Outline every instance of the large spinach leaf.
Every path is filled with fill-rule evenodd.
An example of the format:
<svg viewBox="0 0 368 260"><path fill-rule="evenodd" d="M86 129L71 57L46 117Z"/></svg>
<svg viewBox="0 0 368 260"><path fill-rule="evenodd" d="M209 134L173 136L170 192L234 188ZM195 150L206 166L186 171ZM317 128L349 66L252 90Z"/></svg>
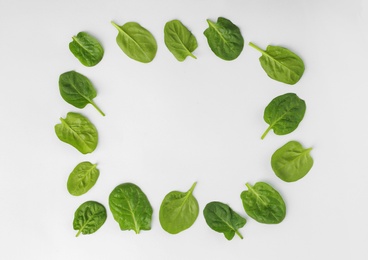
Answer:
<svg viewBox="0 0 368 260"><path fill-rule="evenodd" d="M153 210L148 199L141 189L137 185L130 183L125 183L117 186L111 193L109 197L109 206L114 218L118 223L121 230L134 230L138 235L141 230L150 230Z"/></svg>
<svg viewBox="0 0 368 260"><path fill-rule="evenodd" d="M204 35L206 36L208 43L212 51L219 57L225 60L233 60L237 58L243 50L244 44L244 40L241 33L239 28L229 20L223 17L219 17L216 23L208 19L207 20L209 27L204 31Z"/></svg>
<svg viewBox="0 0 368 260"><path fill-rule="evenodd" d="M271 165L273 170L278 177L283 180L287 182L293 182L298 180L302 178L309 172L313 165L313 159L310 154L312 148L304 148L299 142L295 141L290 141L275 151L271 158Z"/></svg>
<svg viewBox="0 0 368 260"><path fill-rule="evenodd" d="M99 171L97 168L97 164L93 164L89 162L85 161L87 162L82 162L77 165L70 174L68 179L67 182L67 188L70 194L75 196L79 196L84 194L90 190L95 184L96 183L99 176Z"/></svg>
<svg viewBox="0 0 368 260"><path fill-rule="evenodd" d="M204 217L209 227L214 230L218 232L223 233L227 240L232 240L236 233L242 240L243 238L238 229L243 227L246 223L246 219L242 217L231 209L229 206L221 202L215 202L211 202L206 205L203 211Z"/></svg>
<svg viewBox="0 0 368 260"><path fill-rule="evenodd" d="M97 146L98 142L98 134L97 130L93 124L85 117L79 113L69 112L65 119L60 117L61 123L54 126L56 134L60 140L73 146L79 151L84 154L90 153L94 151Z"/></svg>
<svg viewBox="0 0 368 260"><path fill-rule="evenodd" d="M283 199L279 193L271 186L264 182L259 182L252 186L248 183L246 184L249 190L241 192L241 197L244 209L247 214L258 222L268 224L277 224L281 222L285 217L286 213L286 207Z"/></svg>
<svg viewBox="0 0 368 260"><path fill-rule="evenodd" d="M87 234L91 234L97 231L105 222L107 218L106 208L101 204L97 202L93 201L87 201L78 207L74 215L73 226L74 230L78 230L78 233L76 234L77 238L81 233L85 235Z"/></svg>
<svg viewBox="0 0 368 260"><path fill-rule="evenodd" d="M292 132L296 129L303 118L306 110L306 106L305 101L299 98L296 94L292 93L286 93L275 98L269 103L265 109L264 114L264 121L270 125L263 134L261 139L264 139L268 132L273 129L274 133L278 135L284 135Z"/></svg>
<svg viewBox="0 0 368 260"><path fill-rule="evenodd" d="M169 50L175 57L179 61L184 61L188 55L189 56L196 58L192 53L198 46L197 41L194 35L178 20L173 20L168 22L167 22L164 28L164 38L165 44Z"/></svg>
<svg viewBox="0 0 368 260"><path fill-rule="evenodd" d="M160 207L159 216L159 220L161 225L164 230L171 234L176 234L189 228L193 225L198 216L199 212L199 206L197 201L193 194L196 184L195 182L187 192L173 191L167 194L164 198Z"/></svg>
<svg viewBox="0 0 368 260"><path fill-rule="evenodd" d="M104 54L104 50L100 43L96 38L85 32L79 32L77 35L72 37L72 42L69 43L69 49L78 60L85 66L90 67L97 65L102 59Z"/></svg>
<svg viewBox="0 0 368 260"><path fill-rule="evenodd" d="M88 104L92 105L103 115L105 115L98 106L94 103L93 98L97 97L97 93L93 85L89 79L85 76L77 72L73 71L69 71L64 73L60 75L59 80L59 87L60 93L63 99L70 104L78 108L84 108Z"/></svg>
<svg viewBox="0 0 368 260"><path fill-rule="evenodd" d="M304 63L302 59L297 55L288 49L283 47L269 45L266 50L263 50L251 42L248 44L263 54L259 59L262 67L269 77L273 79L284 83L293 85L299 81L303 74L305 69Z"/></svg>
<svg viewBox="0 0 368 260"><path fill-rule="evenodd" d="M130 22L123 24L125 25L120 26L113 22L111 22L118 31L118 35L116 41L119 46L127 56L135 60L143 63L147 63L151 62L154 58L156 54L157 50L157 43L153 35L146 29L139 24L135 22Z"/></svg>

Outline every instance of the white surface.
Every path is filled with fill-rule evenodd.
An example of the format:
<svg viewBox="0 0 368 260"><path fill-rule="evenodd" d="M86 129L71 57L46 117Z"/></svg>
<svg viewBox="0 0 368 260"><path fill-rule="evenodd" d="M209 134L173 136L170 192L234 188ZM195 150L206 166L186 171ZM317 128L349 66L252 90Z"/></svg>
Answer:
<svg viewBox="0 0 368 260"><path fill-rule="evenodd" d="M284 0L240 1L219 0L195 1L150 0L142 1L39 1L0 0L0 88L1 121L0 136L0 231L0 259L285 259L368 259L367 188L367 85L368 3L359 0L301 1ZM227 17L240 27L246 43L251 41L262 47L272 44L289 47L305 60L306 70L302 80L293 87L271 80L263 71L258 61L259 54L247 45L237 60L229 62L217 58L208 47L203 31L207 28L206 18L214 20L219 16ZM267 181L280 191L287 204L287 217L280 225L262 225L247 217L248 222L241 232L245 238L228 241L222 235L209 229L201 212L208 201L219 200L228 203L233 209L245 216L239 196L246 182ZM137 183L147 195L154 209L152 230L136 235L132 232L120 231L108 208L108 195L116 185L127 181ZM172 190L187 190L194 181L198 182L195 193L201 208L200 216L190 229L174 236L163 231L158 220L159 206L165 194ZM286 136L276 136L271 131L262 142L259 138L267 126L262 119L264 107L275 97L286 92L295 92L308 103L306 116L296 131ZM313 146L314 167L305 178L295 183L284 183L273 174L269 161L273 152L289 140L298 140L306 146ZM111 19L120 24L135 20L154 34L159 46L156 58L149 64L142 64L129 59L115 43L116 30L110 23ZM80 112L89 117L99 130L100 142L94 154L84 155L56 138L53 127L70 111ZM107 115L103 118L90 105L81 111L63 101L58 91L58 76L67 70L75 70L91 78L98 91L96 102ZM198 39L197 60L189 58L182 64L176 61L163 43L163 26L170 19L181 19ZM96 200L104 204L108 211L108 220L96 234L76 238L72 225L74 211L83 201ZM69 39L80 31L90 32L102 42L106 54L97 67L85 68L68 50ZM101 174L96 186L82 197L72 197L66 190L67 177L76 164L85 160L98 163Z"/></svg>

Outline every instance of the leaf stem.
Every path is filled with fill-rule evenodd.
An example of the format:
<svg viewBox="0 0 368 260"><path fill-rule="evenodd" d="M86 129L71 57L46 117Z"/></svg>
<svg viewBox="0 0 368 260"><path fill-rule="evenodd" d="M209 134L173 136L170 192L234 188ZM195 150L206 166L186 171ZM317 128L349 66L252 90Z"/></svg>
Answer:
<svg viewBox="0 0 368 260"><path fill-rule="evenodd" d="M271 124L262 135L261 138L263 140L271 129L272 129L272 128Z"/></svg>
<svg viewBox="0 0 368 260"><path fill-rule="evenodd" d="M76 236L77 237L81 234L82 230L81 228L77 233Z"/></svg>
<svg viewBox="0 0 368 260"><path fill-rule="evenodd" d="M104 112L95 104L97 103L93 103L95 102L91 100L90 102L98 111L102 116L105 116Z"/></svg>
<svg viewBox="0 0 368 260"><path fill-rule="evenodd" d="M264 52L264 50L260 48L256 45L251 42L249 42L249 46L250 46L257 50L263 54Z"/></svg>
<svg viewBox="0 0 368 260"><path fill-rule="evenodd" d="M243 238L243 237L239 231L237 230L235 230L235 232L242 240Z"/></svg>
<svg viewBox="0 0 368 260"><path fill-rule="evenodd" d="M194 190L196 186L197 182L194 182L190 189L189 188L188 195L193 193Z"/></svg>

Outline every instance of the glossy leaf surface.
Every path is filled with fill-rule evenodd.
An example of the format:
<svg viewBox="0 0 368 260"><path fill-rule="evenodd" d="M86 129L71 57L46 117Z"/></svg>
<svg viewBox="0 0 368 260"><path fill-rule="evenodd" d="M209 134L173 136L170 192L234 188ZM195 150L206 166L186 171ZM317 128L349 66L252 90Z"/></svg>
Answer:
<svg viewBox="0 0 368 260"><path fill-rule="evenodd" d="M229 206L221 202L209 202L205 207L203 211L204 217L209 227L214 230L218 232L223 233L227 240L232 240L236 233L242 240L243 237L238 230L243 227L246 223L246 219L242 217L231 209Z"/></svg>
<svg viewBox="0 0 368 260"><path fill-rule="evenodd" d="M109 206L114 218L118 223L121 230L134 230L138 235L141 230L150 230L153 210L148 199L141 189L137 185L130 183L125 183L117 186L111 193L109 197Z"/></svg>
<svg viewBox="0 0 368 260"><path fill-rule="evenodd" d="M106 208L101 204L97 202L93 201L87 201L78 207L74 215L73 226L74 230L78 230L78 233L76 234L77 238L81 233L85 235L94 233L104 224L107 218Z"/></svg>
<svg viewBox="0 0 368 260"><path fill-rule="evenodd" d="M98 134L97 130L93 124L85 117L79 113L69 112L65 119L60 117L61 123L56 125L55 126L55 132L59 139L64 142L70 144L83 154L92 153L97 146L98 142Z"/></svg>
<svg viewBox="0 0 368 260"><path fill-rule="evenodd" d="M78 60L85 66L90 67L97 65L102 59L104 54L104 50L100 43L97 39L86 32L79 32L77 35L72 37L72 42L69 43L69 49Z"/></svg>
<svg viewBox="0 0 368 260"><path fill-rule="evenodd" d="M181 232L189 228L193 225L197 218L199 213L199 206L197 201L193 194L196 184L195 182L187 192L173 191L167 194L163 200L160 207L159 218L162 228L166 231L171 234L176 234Z"/></svg>
<svg viewBox="0 0 368 260"><path fill-rule="evenodd" d="M310 154L312 148L304 148L299 142L295 141L290 141L275 151L271 158L271 165L273 170L278 177L283 180L287 182L293 182L298 180L302 178L309 172L313 165L313 159Z"/></svg>
<svg viewBox="0 0 368 260"><path fill-rule="evenodd" d="M67 183L67 188L70 194L75 196L79 196L84 194L90 190L95 184L96 183L99 176L99 171L97 168L97 164L93 164L89 162L81 162L76 166L70 174Z"/></svg>

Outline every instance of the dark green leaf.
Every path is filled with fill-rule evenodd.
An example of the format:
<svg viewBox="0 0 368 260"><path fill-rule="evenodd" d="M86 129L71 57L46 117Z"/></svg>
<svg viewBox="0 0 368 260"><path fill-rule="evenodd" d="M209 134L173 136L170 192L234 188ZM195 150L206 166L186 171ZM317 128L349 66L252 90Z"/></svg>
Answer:
<svg viewBox="0 0 368 260"><path fill-rule="evenodd" d="M75 196L79 196L84 194L90 190L95 184L96 183L99 176L99 170L96 168L97 164L93 164L89 162L83 162L78 164L70 174L67 183L67 188L70 194Z"/></svg>
<svg viewBox="0 0 368 260"><path fill-rule="evenodd" d="M274 133L278 135L284 135L292 132L296 129L303 118L306 110L306 106L305 101L299 98L296 94L292 93L288 93L277 97L273 99L265 109L264 114L264 118L265 122L269 124L269 126L264 133L261 138L263 139L272 128Z"/></svg>
<svg viewBox="0 0 368 260"><path fill-rule="evenodd" d="M109 197L109 206L114 218L119 224L121 230L134 230L138 234L142 230L150 230L153 210L146 196L139 187L134 184L130 183L125 183L116 187L111 193Z"/></svg>
<svg viewBox="0 0 368 260"><path fill-rule="evenodd" d="M220 202L211 202L206 205L203 212L206 222L210 228L218 232L223 233L227 240L232 240L232 239L236 233L242 240L243 238L238 229L243 227L246 223L246 219L242 217L231 209L228 205Z"/></svg>
<svg viewBox="0 0 368 260"><path fill-rule="evenodd" d="M197 201L193 194L196 183L194 183L188 192L173 191L167 194L164 199L160 207L159 218L162 228L166 231L171 234L176 234L189 228L193 225L198 216L199 212L199 206Z"/></svg>
<svg viewBox="0 0 368 260"><path fill-rule="evenodd" d="M288 49L283 47L277 46L273 46L269 45L266 50L263 50L254 44L250 43L248 44L263 54L259 59L262 67L270 78L284 83L293 85L299 81L303 74L305 69L303 60L297 55Z"/></svg>
<svg viewBox="0 0 368 260"><path fill-rule="evenodd" d="M116 39L117 43L119 46L127 56L135 60L143 63L147 63L151 62L154 58L156 54L157 50L157 43L153 35L146 29L137 23L135 22L130 22L126 23L122 26L117 25L116 23L112 22L112 23L118 31L118 35Z"/></svg>
<svg viewBox="0 0 368 260"><path fill-rule="evenodd" d="M178 61L184 61L188 55L189 56L196 58L192 53L198 46L197 41L194 35L178 20L173 20L168 22L167 22L164 28L164 40L167 47L171 53L175 56Z"/></svg>
<svg viewBox="0 0 368 260"><path fill-rule="evenodd" d="M87 104L91 104L103 115L105 115L98 106L94 103L93 98L97 97L97 93L93 85L89 79L83 75L77 72L73 71L69 71L64 73L60 75L59 80L59 87L60 93L63 99L70 104L78 108L84 108Z"/></svg>
<svg viewBox="0 0 368 260"><path fill-rule="evenodd" d="M81 233L85 235L87 234L91 234L97 231L106 221L107 215L105 207L101 204L97 202L93 201L88 201L79 206L74 215L73 226L74 230L78 230L78 233L76 234L77 238Z"/></svg>
<svg viewBox="0 0 368 260"><path fill-rule="evenodd" d="M285 217L286 213L286 207L284 201L279 193L273 188L268 184L263 182L259 182L252 186L247 183L248 190L241 193L241 197L244 209L247 214L258 222L268 224L277 224L281 222Z"/></svg>
<svg viewBox="0 0 368 260"><path fill-rule="evenodd" d="M60 118L61 122L60 124L55 125L55 130L56 134L60 140L71 145L84 154L90 153L94 151L97 146L98 140L98 134L97 130L93 124L85 117L80 114L72 112L69 112L65 119Z"/></svg>
<svg viewBox="0 0 368 260"><path fill-rule="evenodd" d="M73 41L69 43L69 49L78 60L84 65L89 67L94 66L100 62L103 57L104 53L103 48L100 43L96 38L85 32L81 32L76 35L72 37Z"/></svg>
<svg viewBox="0 0 368 260"><path fill-rule="evenodd" d="M208 19L207 20L209 27L204 31L204 35L206 36L208 43L212 51L219 57L225 60L233 60L237 58L243 50L244 44L244 40L240 31L240 29L229 20L225 18L219 17L216 24Z"/></svg>
<svg viewBox="0 0 368 260"><path fill-rule="evenodd" d="M302 178L309 172L313 165L313 159L310 155L312 148L305 149L299 142L295 141L290 141L280 148L272 155L271 160L271 165L273 170L278 177L283 180L287 182L293 182L298 180Z"/></svg>

